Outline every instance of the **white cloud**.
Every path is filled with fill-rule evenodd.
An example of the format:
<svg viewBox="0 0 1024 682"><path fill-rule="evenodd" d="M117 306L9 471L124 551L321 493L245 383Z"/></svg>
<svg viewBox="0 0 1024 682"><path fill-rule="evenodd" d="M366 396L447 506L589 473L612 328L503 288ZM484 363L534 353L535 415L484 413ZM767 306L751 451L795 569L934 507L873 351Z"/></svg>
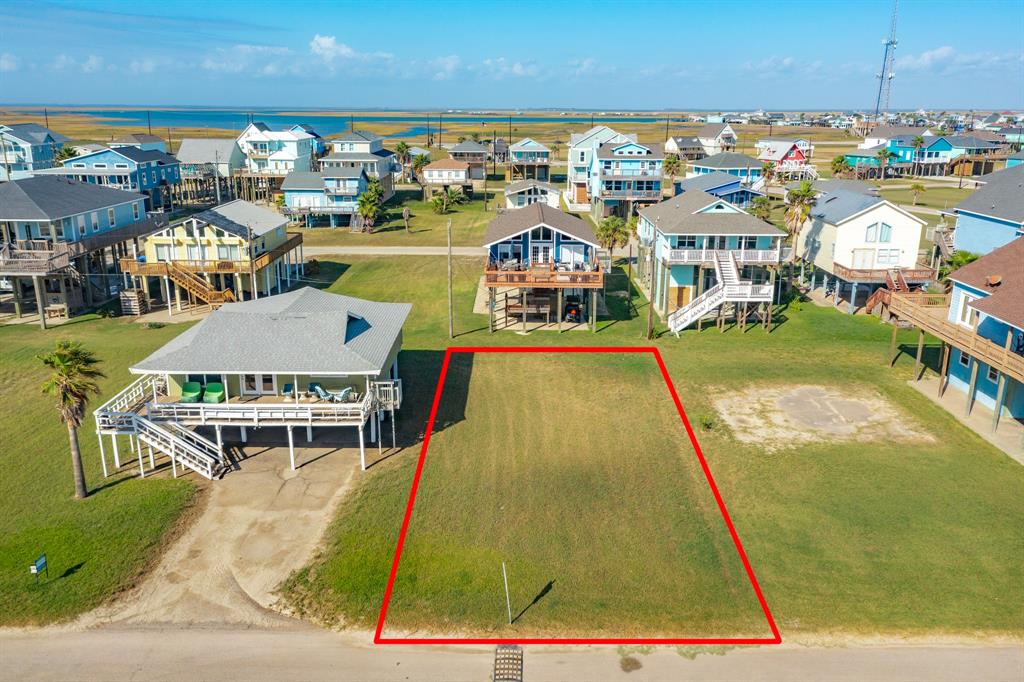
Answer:
<svg viewBox="0 0 1024 682"><path fill-rule="evenodd" d="M85 59L81 61L62 53L57 56L52 64L52 69L60 71L80 71L83 73L94 73L99 71L104 68L104 59L96 55L88 55Z"/></svg>
<svg viewBox="0 0 1024 682"><path fill-rule="evenodd" d="M19 66L19 60L12 54L4 52L5 53L0 54L0 72L12 72L17 70Z"/></svg>
<svg viewBox="0 0 1024 682"><path fill-rule="evenodd" d="M336 59L347 59L355 56L355 51L350 47L343 43L338 43L335 36L323 36L317 33L309 44L310 50L315 54L321 57L326 61L330 62Z"/></svg>
<svg viewBox="0 0 1024 682"><path fill-rule="evenodd" d="M586 58L579 60L572 60L569 64L571 74L576 77L591 75L596 71L597 63L595 59L591 58Z"/></svg>
<svg viewBox="0 0 1024 682"><path fill-rule="evenodd" d="M895 61L895 71L926 72L938 75L953 75L958 73L979 72L990 70L999 70L1018 69L1024 66L1024 51L997 53L985 51L969 53L961 52L950 46L946 45L916 54L911 54L899 57Z"/></svg>
<svg viewBox="0 0 1024 682"><path fill-rule="evenodd" d="M773 55L755 62L745 62L742 67L744 71L766 74L779 74L792 72L797 65L796 60L790 56L781 57Z"/></svg>
<svg viewBox="0 0 1024 682"><path fill-rule="evenodd" d="M485 59L479 66L474 66L472 70L479 71L489 77L500 79L507 77L535 77L539 75L541 69L535 61L512 61L502 57Z"/></svg>
<svg viewBox="0 0 1024 682"><path fill-rule="evenodd" d="M252 74L273 76L296 72L299 68L298 64L293 58L289 49L285 47L248 44L237 44L226 48L219 48L203 57L199 63L200 68L209 72L231 74L247 72Z"/></svg>
<svg viewBox="0 0 1024 682"><path fill-rule="evenodd" d="M449 56L435 58L429 62L429 66L433 73L433 80L450 80L458 71L461 65L461 58L457 55L447 55Z"/></svg>
<svg viewBox="0 0 1024 682"><path fill-rule="evenodd" d="M150 74L154 72L156 68L156 64L154 60L150 59L145 59L143 60L134 60L129 63L129 71L134 74Z"/></svg>

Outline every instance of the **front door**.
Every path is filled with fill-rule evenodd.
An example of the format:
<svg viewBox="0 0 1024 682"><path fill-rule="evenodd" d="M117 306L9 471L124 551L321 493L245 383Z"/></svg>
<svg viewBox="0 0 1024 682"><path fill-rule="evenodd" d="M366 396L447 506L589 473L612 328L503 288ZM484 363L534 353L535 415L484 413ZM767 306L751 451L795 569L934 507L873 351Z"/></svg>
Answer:
<svg viewBox="0 0 1024 682"><path fill-rule="evenodd" d="M853 254L852 267L855 269L873 269L875 249L854 249Z"/></svg>
<svg viewBox="0 0 1024 682"><path fill-rule="evenodd" d="M246 395L276 395L276 379L275 375L269 374L246 374L242 376L242 393Z"/></svg>

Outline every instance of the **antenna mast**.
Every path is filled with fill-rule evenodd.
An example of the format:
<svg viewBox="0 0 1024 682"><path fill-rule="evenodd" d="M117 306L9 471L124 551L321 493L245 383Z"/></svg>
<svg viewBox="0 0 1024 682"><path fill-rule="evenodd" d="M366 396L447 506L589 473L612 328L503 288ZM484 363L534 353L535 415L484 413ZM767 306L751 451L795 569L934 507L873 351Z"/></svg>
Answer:
<svg viewBox="0 0 1024 682"><path fill-rule="evenodd" d="M896 29L898 9L898 0L894 0L891 21L890 33L884 44L883 62L881 72L876 75L879 83L874 115L877 121L883 112L888 114L890 103L891 88L894 75L894 54L897 43L896 34Z"/></svg>

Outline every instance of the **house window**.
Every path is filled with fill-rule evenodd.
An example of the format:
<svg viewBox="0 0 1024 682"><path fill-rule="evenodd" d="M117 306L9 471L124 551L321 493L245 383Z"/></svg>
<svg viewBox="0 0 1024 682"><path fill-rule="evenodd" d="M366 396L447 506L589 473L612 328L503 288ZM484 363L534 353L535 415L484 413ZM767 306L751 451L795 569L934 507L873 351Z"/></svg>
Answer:
<svg viewBox="0 0 1024 682"><path fill-rule="evenodd" d="M897 265L899 262L899 255L900 251L897 249L879 249L877 252L877 256L876 261L878 265Z"/></svg>
<svg viewBox="0 0 1024 682"><path fill-rule="evenodd" d="M81 162L74 162L76 163L72 163L72 168L86 168L86 164Z"/></svg>
<svg viewBox="0 0 1024 682"><path fill-rule="evenodd" d="M880 228L879 235L879 242L884 243L890 243L892 240L892 228L889 224L882 223Z"/></svg>
<svg viewBox="0 0 1024 682"><path fill-rule="evenodd" d="M113 208L108 208L107 214L109 227L115 227L115 212Z"/></svg>
<svg viewBox="0 0 1024 682"><path fill-rule="evenodd" d="M739 238L739 249L751 250L756 249L757 241L756 236L744 236Z"/></svg>
<svg viewBox="0 0 1024 682"><path fill-rule="evenodd" d="M218 245L217 250L217 255L219 260L239 260L239 247L236 245Z"/></svg>
<svg viewBox="0 0 1024 682"><path fill-rule="evenodd" d="M530 237L531 241L535 240L538 241L552 241L552 233L551 229L545 226L540 226L531 230Z"/></svg>
<svg viewBox="0 0 1024 682"><path fill-rule="evenodd" d="M137 202L133 204L133 217L137 222L140 218L140 206Z"/></svg>
<svg viewBox="0 0 1024 682"><path fill-rule="evenodd" d="M81 214L77 216L78 230L79 234L85 235L85 216ZM94 229L95 232L95 226Z"/></svg>
<svg viewBox="0 0 1024 682"><path fill-rule="evenodd" d="M113 168L122 169L127 169L129 168L128 164L124 163L115 163Z"/></svg>
<svg viewBox="0 0 1024 682"><path fill-rule="evenodd" d="M999 372L993 367L989 366L987 370L987 377L990 382L996 383L999 378Z"/></svg>
<svg viewBox="0 0 1024 682"><path fill-rule="evenodd" d="M971 357L965 353L961 351L959 355L958 360L959 364L964 367L969 367L970 365Z"/></svg>
<svg viewBox="0 0 1024 682"><path fill-rule="evenodd" d="M697 237L694 235L685 235L678 238L678 248L683 249L697 249Z"/></svg>
<svg viewBox="0 0 1024 682"><path fill-rule="evenodd" d="M171 260L171 247L168 245L157 244L155 248L156 258L157 261L164 262Z"/></svg>
<svg viewBox="0 0 1024 682"><path fill-rule="evenodd" d="M872 243L877 241L877 234L878 224L870 224L866 229L865 242Z"/></svg>
<svg viewBox="0 0 1024 682"><path fill-rule="evenodd" d="M967 326L971 326L972 309L969 304L976 300L976 297L965 294L961 294L959 302L959 307L957 313L957 322L962 325Z"/></svg>
<svg viewBox="0 0 1024 682"><path fill-rule="evenodd" d="M94 166L95 169L105 169L107 168L107 164L105 163L95 163Z"/></svg>

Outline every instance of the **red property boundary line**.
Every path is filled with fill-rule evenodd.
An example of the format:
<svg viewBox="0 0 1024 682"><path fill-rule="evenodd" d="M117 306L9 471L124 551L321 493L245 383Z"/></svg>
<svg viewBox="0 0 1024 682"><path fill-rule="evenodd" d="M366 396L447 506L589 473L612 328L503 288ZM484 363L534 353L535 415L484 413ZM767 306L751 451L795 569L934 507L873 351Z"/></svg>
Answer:
<svg viewBox="0 0 1024 682"><path fill-rule="evenodd" d="M656 347L497 347L449 347L445 354L430 413L387 585L373 640L375 644L648 644L725 644L736 645L781 644L782 638L717 486L675 389L660 353ZM742 563L773 635L769 638L637 638L467 638L433 637L399 638L383 637L382 633L412 512L452 353L651 353L655 359L692 444Z"/></svg>

